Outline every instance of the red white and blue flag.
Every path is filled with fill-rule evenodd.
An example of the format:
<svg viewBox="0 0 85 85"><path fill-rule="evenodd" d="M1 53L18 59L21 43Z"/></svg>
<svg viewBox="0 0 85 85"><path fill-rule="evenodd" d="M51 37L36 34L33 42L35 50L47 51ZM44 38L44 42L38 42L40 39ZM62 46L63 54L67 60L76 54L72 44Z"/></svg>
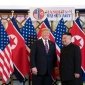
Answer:
<svg viewBox="0 0 85 85"><path fill-rule="evenodd" d="M32 23L32 22L31 18L28 18L25 23L24 25L20 30L21 35L22 35L25 40L26 45L30 48L31 48L31 46L33 43L34 42L37 40L37 33Z"/></svg>
<svg viewBox="0 0 85 85"><path fill-rule="evenodd" d="M5 84L10 77L14 70L13 68L13 64L12 55L11 48L8 35L7 34L3 25L1 21L0 22L0 75L2 78L2 80Z"/></svg>
<svg viewBox="0 0 85 85"><path fill-rule="evenodd" d="M62 36L66 31L67 33L67 28L64 24L64 22L63 17L58 23L58 24L54 32L53 33L53 34L55 38L56 43L60 49L61 49L63 45L62 44Z"/></svg>

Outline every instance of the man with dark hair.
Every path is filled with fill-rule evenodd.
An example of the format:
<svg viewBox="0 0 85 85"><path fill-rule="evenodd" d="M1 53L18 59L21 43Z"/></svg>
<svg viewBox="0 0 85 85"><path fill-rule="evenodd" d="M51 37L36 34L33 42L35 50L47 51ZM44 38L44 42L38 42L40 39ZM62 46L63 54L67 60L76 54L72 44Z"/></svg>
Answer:
<svg viewBox="0 0 85 85"><path fill-rule="evenodd" d="M67 32L63 34L62 37L63 48L61 49L60 60L60 77L62 85L83 85L81 79L81 52L79 46L76 45L71 42L72 35L70 35L72 34Z"/></svg>

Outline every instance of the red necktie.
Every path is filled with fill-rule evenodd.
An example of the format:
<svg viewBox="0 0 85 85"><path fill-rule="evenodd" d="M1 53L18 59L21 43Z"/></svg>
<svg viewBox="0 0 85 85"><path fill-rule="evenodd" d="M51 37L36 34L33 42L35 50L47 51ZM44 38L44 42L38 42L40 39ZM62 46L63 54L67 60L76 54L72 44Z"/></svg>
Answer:
<svg viewBox="0 0 85 85"><path fill-rule="evenodd" d="M48 44L46 39L45 42L45 49L47 54L48 52L49 48L48 50Z"/></svg>

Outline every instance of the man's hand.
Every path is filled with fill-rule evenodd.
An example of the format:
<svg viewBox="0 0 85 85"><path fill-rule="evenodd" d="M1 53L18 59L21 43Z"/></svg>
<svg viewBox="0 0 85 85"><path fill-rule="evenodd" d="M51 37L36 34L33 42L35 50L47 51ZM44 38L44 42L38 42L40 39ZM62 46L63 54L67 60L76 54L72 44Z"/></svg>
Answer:
<svg viewBox="0 0 85 85"><path fill-rule="evenodd" d="M80 74L78 73L73 74L75 75L75 78L79 78L80 76Z"/></svg>
<svg viewBox="0 0 85 85"><path fill-rule="evenodd" d="M59 74L59 68L57 67L54 68L54 74L55 72L56 79L60 79L60 74L59 76L60 72Z"/></svg>
<svg viewBox="0 0 85 85"><path fill-rule="evenodd" d="M37 71L38 72L36 67L33 67L32 70L32 74L37 75Z"/></svg>

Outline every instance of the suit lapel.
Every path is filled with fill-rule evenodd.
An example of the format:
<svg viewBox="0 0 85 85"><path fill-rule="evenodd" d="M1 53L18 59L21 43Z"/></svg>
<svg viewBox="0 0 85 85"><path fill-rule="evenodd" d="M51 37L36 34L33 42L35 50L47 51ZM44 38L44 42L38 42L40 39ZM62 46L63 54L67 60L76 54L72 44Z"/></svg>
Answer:
<svg viewBox="0 0 85 85"><path fill-rule="evenodd" d="M50 41L48 41L49 45L49 49L48 53L49 53L51 49L51 45L52 45Z"/></svg>
<svg viewBox="0 0 85 85"><path fill-rule="evenodd" d="M41 48L44 49L45 52L45 47L42 39L40 39Z"/></svg>
<svg viewBox="0 0 85 85"><path fill-rule="evenodd" d="M42 49L44 49L46 53L45 47L42 39L40 39L40 41ZM48 40L49 46L48 54L50 52L52 43L51 44L50 40Z"/></svg>
<svg viewBox="0 0 85 85"><path fill-rule="evenodd" d="M44 47L44 44L42 39L39 41L41 42L41 46Z"/></svg>

